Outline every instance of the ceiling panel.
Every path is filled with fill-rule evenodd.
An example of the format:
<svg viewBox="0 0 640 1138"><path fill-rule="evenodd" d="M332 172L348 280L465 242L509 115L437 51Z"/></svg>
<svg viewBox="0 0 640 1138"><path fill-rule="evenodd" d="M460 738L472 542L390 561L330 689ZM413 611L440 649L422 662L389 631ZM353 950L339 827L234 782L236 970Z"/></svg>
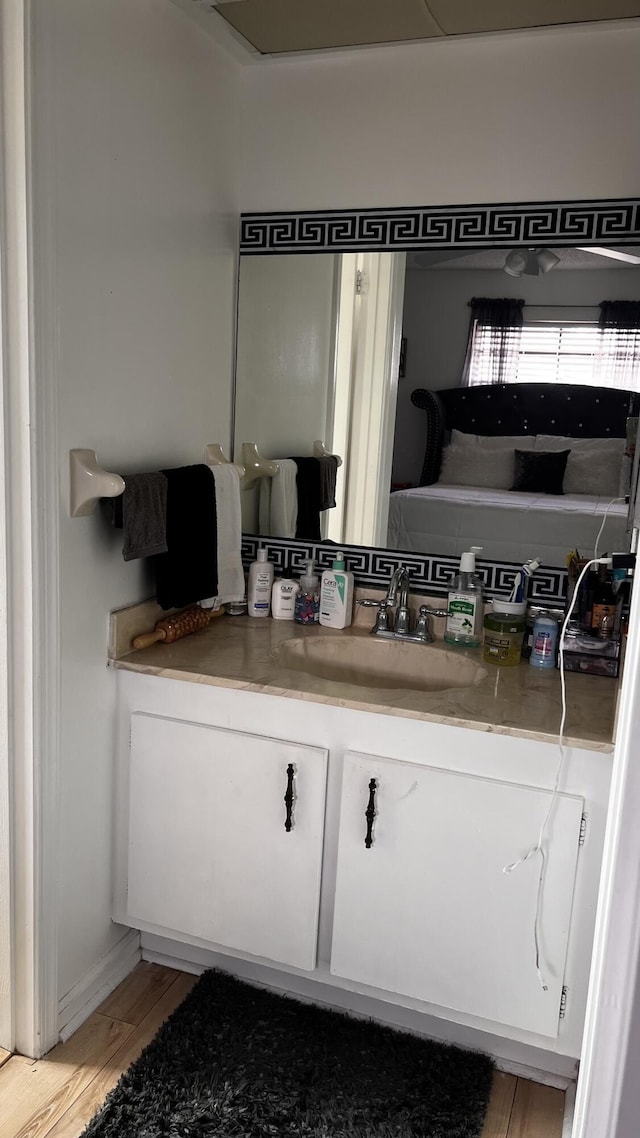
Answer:
<svg viewBox="0 0 640 1138"><path fill-rule="evenodd" d="M520 0L516 3L511 0L456 0L428 0L428 6L443 31L448 35L505 30L571 23L627 18L640 16L640 0Z"/></svg>
<svg viewBox="0 0 640 1138"><path fill-rule="evenodd" d="M365 45L438 37L442 34L422 0L243 0L218 4L217 11L261 53L270 53Z"/></svg>
<svg viewBox="0 0 640 1138"><path fill-rule="evenodd" d="M212 1L212 6L260 53L271 54L430 39L445 36L522 29L552 25L640 17L640 0L490 0L342 0L223 0L216 4Z"/></svg>

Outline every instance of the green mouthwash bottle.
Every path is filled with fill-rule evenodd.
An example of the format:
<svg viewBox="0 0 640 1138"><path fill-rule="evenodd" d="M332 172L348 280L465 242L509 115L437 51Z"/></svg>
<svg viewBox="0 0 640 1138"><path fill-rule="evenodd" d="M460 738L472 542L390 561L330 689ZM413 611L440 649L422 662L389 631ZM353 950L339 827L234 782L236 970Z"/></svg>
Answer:
<svg viewBox="0 0 640 1138"><path fill-rule="evenodd" d="M475 563L476 553L481 551L482 547L472 547L470 551L463 553L460 564L460 569L448 594L448 611L444 639L449 644L467 647L479 647L482 638L483 602L482 584L475 572Z"/></svg>

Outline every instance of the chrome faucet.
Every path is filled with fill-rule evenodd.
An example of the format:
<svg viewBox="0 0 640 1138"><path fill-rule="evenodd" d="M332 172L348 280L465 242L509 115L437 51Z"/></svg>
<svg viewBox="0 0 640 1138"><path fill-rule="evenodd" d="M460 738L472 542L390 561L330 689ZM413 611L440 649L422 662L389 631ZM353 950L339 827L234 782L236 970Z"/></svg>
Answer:
<svg viewBox="0 0 640 1138"><path fill-rule="evenodd" d="M388 590L386 600L388 606L396 606L394 626L394 632L396 636L406 636L410 631L410 613L408 605L409 585L409 573L406 567L400 565L395 571L391 579ZM398 601L398 590L400 594Z"/></svg>
<svg viewBox="0 0 640 1138"><path fill-rule="evenodd" d="M410 578L408 568L399 565L391 578L386 597L380 601L369 599L359 600L359 604L369 607L377 607L376 619L370 634L377 637L402 640L425 644L432 643L434 639L430 624L430 616L444 617L448 614L446 609L438 609L425 605L420 606L419 612L413 632L411 626L411 614L408 603ZM395 606L395 619L393 612Z"/></svg>

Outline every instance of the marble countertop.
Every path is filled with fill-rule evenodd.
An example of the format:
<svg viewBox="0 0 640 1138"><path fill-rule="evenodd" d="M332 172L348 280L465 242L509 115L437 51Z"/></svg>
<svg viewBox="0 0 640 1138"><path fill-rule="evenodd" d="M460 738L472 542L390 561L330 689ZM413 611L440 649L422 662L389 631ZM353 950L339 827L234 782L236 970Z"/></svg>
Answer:
<svg viewBox="0 0 640 1138"><path fill-rule="evenodd" d="M561 718L560 673L556 670L538 670L523 662L517 667L484 666L486 674L475 686L434 691L367 686L324 679L301 670L283 667L277 662L278 648L286 640L320 636L339 637L368 637L372 611L360 610L358 623L344 631L266 619L220 616L208 628L168 645L160 643L149 648L120 655L109 663L116 668L216 686L270 694L370 712L436 722L484 731L556 742ZM566 675L567 701L566 744L605 752L611 752L618 682L607 678L570 673ZM454 649L438 640L431 646L415 645L417 662L421 653L452 653L481 665L482 650Z"/></svg>

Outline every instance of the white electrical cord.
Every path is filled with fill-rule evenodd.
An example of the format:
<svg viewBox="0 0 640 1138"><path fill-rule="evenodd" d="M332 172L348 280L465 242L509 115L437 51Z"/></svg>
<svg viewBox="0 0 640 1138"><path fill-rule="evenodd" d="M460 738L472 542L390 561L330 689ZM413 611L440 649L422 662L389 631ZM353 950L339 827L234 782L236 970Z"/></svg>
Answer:
<svg viewBox="0 0 640 1138"><path fill-rule="evenodd" d="M541 855L538 882L534 927L535 963L539 982L543 990L547 991L549 986L543 973L540 943L540 922L546 870L546 859L545 842L547 828L552 815L562 779L566 758L566 749L564 745L564 735L567 709L566 696L566 681L564 669L564 636L578 597L581 583L589 569L596 564L612 565L611 557L599 558L595 557L585 564L578 577L571 602L561 628L559 656L562 712L558 740L560 756L554 785L548 808L540 829L537 843L529 849L527 853L514 862L504 867L503 873L508 874L537 854Z"/></svg>
<svg viewBox="0 0 640 1138"><path fill-rule="evenodd" d="M623 502L627 499L623 496L611 499L608 503L605 510L602 522L595 541L593 557L596 561L598 558L598 547L605 525L609 511L612 505L618 502Z"/></svg>

